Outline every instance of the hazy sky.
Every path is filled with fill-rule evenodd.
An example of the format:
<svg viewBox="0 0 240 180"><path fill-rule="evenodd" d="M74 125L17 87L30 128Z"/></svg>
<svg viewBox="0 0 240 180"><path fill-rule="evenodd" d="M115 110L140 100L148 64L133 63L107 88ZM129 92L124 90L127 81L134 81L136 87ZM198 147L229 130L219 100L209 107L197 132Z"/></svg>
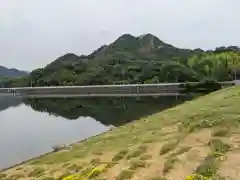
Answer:
<svg viewBox="0 0 240 180"><path fill-rule="evenodd" d="M119 36L124 33L130 33L134 35L138 35L150 32L166 42L182 48L201 48L208 49L223 45L236 45L240 46L240 0L0 0L0 65L28 70L44 66L65 53L70 52L78 54L88 54L103 44L107 44L113 41Z"/></svg>

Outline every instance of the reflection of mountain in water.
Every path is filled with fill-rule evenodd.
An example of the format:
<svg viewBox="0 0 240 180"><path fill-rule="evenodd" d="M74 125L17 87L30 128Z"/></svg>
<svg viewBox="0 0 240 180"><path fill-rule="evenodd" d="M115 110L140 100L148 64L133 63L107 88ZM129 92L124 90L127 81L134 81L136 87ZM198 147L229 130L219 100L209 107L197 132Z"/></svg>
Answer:
<svg viewBox="0 0 240 180"><path fill-rule="evenodd" d="M157 98L151 97L126 97L116 98L111 97L107 98L94 98L60 99L29 99L25 100L26 104L31 106L34 110L47 112L53 114L57 116L61 116L72 120L76 119L81 116L88 116L92 117L96 119L102 123L108 125L113 125L118 126L123 124L129 122L165 109L171 107L184 101L191 98L182 97L178 97L177 101L175 95L171 97L161 97Z"/></svg>
<svg viewBox="0 0 240 180"><path fill-rule="evenodd" d="M17 97L0 97L0 111L2 111L10 107L15 107L21 104L22 103L22 99Z"/></svg>

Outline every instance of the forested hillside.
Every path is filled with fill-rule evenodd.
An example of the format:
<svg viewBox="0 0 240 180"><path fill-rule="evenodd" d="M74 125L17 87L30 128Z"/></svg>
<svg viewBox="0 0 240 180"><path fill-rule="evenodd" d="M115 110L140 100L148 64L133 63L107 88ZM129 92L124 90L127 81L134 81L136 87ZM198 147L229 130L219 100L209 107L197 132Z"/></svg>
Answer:
<svg viewBox="0 0 240 180"><path fill-rule="evenodd" d="M27 76L28 74L28 72L20 70L14 68L10 68L10 69L3 66L0 66L0 78L11 77L20 77Z"/></svg>
<svg viewBox="0 0 240 180"><path fill-rule="evenodd" d="M5 87L24 86L47 86L70 85L82 85L105 84L140 83L175 82L210 80L222 81L234 79L234 72L240 65L240 50L237 46L225 47L219 47L214 50L204 51L200 49L191 50L189 49L180 49L163 42L153 35L148 34L137 37L127 34L120 37L110 45L104 45L89 55L83 55L79 56L69 53L59 58L46 66L46 67L37 69L31 72L29 76L24 78L9 80L5 82Z"/></svg>

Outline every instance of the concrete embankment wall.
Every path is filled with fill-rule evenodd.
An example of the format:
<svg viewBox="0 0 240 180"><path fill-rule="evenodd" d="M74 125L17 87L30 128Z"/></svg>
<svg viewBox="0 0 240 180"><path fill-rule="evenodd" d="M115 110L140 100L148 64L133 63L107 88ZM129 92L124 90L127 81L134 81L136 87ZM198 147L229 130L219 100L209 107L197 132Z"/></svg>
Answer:
<svg viewBox="0 0 240 180"><path fill-rule="evenodd" d="M169 85L157 84L149 85L151 84L145 85L124 85L96 86L80 86L58 87L30 87L22 88L0 89L0 94L22 96L46 95L62 95L66 94L71 95L80 95L85 96L98 95L100 96L112 94L120 95L125 94L131 95L132 94L138 94L142 95L147 94L158 94L177 93L179 92L183 89L179 87L179 84L173 84Z"/></svg>
<svg viewBox="0 0 240 180"><path fill-rule="evenodd" d="M46 87L34 87L12 88L0 88L0 95L7 96L12 96L35 97L45 97L43 96L49 97L53 96L54 97L59 97L63 96L67 97L72 96L72 97L77 96L95 96L93 97L102 96L144 96L161 95L165 95L184 94L185 87L184 83L165 83L160 84L140 84L118 85L104 85L82 86L68 86ZM222 88L234 85L234 82L221 82Z"/></svg>

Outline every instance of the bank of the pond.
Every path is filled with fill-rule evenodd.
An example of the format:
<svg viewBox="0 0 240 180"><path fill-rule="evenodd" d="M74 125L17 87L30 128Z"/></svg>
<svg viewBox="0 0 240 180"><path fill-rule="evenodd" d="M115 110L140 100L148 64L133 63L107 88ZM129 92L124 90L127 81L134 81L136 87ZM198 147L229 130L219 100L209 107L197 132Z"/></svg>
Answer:
<svg viewBox="0 0 240 180"><path fill-rule="evenodd" d="M105 169L94 176L90 179L124 180L122 179L143 180L163 179L184 180L187 176L195 174L210 179L230 178L238 180L237 173L240 169L235 165L240 161L240 133L239 129L240 121L240 87L234 87L221 90L185 103L164 111L141 119L114 129L106 133L94 137L79 143L74 144L71 149L48 154L1 172L2 179L12 179L29 180L33 179L46 180L62 179L67 176L73 174L87 175L96 167Z"/></svg>
<svg viewBox="0 0 240 180"><path fill-rule="evenodd" d="M91 138L93 138L108 132L109 131L111 131L111 128L108 128L110 129L106 131L95 135L84 139L77 142L72 143L64 145L60 145L58 146L60 147L59 150L58 151L54 151L54 149L51 151L32 158L21 162L14 165L6 168L0 169L0 173L14 168L30 162L38 159L51 154L54 153L61 151L65 151L70 149L75 145L81 143L83 143ZM62 149L61 147L62 146Z"/></svg>

